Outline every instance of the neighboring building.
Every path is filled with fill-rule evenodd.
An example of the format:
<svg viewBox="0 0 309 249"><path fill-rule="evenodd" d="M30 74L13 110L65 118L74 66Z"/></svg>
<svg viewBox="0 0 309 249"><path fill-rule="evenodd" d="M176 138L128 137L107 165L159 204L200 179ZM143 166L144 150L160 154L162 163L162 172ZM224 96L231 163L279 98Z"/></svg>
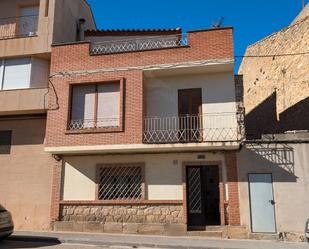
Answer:
<svg viewBox="0 0 309 249"><path fill-rule="evenodd" d="M0 203L12 212L16 230L37 230L48 229L50 225L50 209L52 166L55 161L50 154L44 152L44 147L48 93L49 93L48 83L51 52L51 43L76 41L78 22L80 18L85 18L85 27L96 29L90 8L86 2L82 0L67 1L53 0L1 0L0 5L0 190Z"/></svg>
<svg viewBox="0 0 309 249"><path fill-rule="evenodd" d="M85 42L55 45L52 49L51 84L53 89L49 95L49 107L45 150L58 158L59 163L54 165L52 205L52 219L56 230L167 234L184 234L189 230L215 226L213 233L227 237L246 236L246 228L239 227L240 221L236 152L239 148L243 133L241 109L237 109L242 96L236 96L234 73L234 60L232 27L196 31L189 31L185 37L180 29L160 30L111 30L85 31Z"/></svg>
<svg viewBox="0 0 309 249"><path fill-rule="evenodd" d="M267 55L268 57L257 58L253 57L244 58L239 69L239 74L243 74L244 90L244 105L246 109L246 130L248 138L258 138L263 134L279 133L292 130L309 130L309 117L308 113L309 107L309 53L309 4L305 8L295 20L288 26L280 31L276 32L252 45L247 48L245 56L252 56Z"/></svg>
<svg viewBox="0 0 309 249"><path fill-rule="evenodd" d="M244 104L246 111L246 116L245 120L247 136L247 140L238 156L238 169L240 201L241 224L250 227L252 232L277 233L282 239L303 240L304 236L303 232L306 220L309 219L309 157L309 30L309 6L308 4L295 20L287 27L267 37L248 47L238 73L243 75L244 91Z"/></svg>

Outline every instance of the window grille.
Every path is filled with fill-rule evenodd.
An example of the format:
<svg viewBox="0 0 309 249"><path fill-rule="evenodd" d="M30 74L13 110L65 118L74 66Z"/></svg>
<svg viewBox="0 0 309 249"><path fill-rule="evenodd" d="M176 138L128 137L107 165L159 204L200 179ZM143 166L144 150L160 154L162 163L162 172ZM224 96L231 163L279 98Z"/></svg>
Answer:
<svg viewBox="0 0 309 249"><path fill-rule="evenodd" d="M142 165L112 165L108 166L98 166L98 200L137 200L142 199L142 194L143 190L142 186L143 182Z"/></svg>

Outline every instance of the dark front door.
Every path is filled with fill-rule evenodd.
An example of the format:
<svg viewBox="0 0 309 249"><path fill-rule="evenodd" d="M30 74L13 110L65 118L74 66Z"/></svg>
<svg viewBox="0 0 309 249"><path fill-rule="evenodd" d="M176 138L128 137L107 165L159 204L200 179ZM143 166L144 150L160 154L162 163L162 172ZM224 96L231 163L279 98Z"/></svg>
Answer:
<svg viewBox="0 0 309 249"><path fill-rule="evenodd" d="M220 225L219 201L219 170L217 166L191 166L186 168L187 197L187 208L188 226L193 229L196 228L203 228L207 225Z"/></svg>
<svg viewBox="0 0 309 249"><path fill-rule="evenodd" d="M184 142L197 141L200 139L200 129L202 121L201 116L202 101L201 88L196 88L194 89L184 89L178 91L178 103L179 125L180 130L179 135L179 140Z"/></svg>

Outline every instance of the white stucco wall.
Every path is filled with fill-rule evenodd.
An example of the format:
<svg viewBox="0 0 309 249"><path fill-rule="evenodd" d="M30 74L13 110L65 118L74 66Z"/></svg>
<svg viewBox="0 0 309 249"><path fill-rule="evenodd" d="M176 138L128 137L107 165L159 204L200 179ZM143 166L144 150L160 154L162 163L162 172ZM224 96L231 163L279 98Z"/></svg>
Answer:
<svg viewBox="0 0 309 249"><path fill-rule="evenodd" d="M272 173L273 177L273 185L275 205L275 209L276 223L278 232L284 232L286 231L303 233L306 219L309 219L309 167L308 163L309 159L309 144L286 144L283 143L275 145L270 145L270 147L266 144L258 145L248 148L244 147L238 155L238 169L240 201L241 224L250 227L250 213L248 181L248 173ZM270 149L276 147L276 151Z"/></svg>
<svg viewBox="0 0 309 249"><path fill-rule="evenodd" d="M97 164L112 163L138 163L145 162L146 199L151 200L183 200L182 175L182 162L205 161L221 161L223 172L223 178L225 182L226 176L224 153L209 153L203 154L206 158L202 160L197 160L197 155L202 154L192 153L173 154L152 154L106 156L83 156L65 157L64 160L62 186L62 200L95 200L95 169ZM177 159L177 163L173 162Z"/></svg>
<svg viewBox="0 0 309 249"><path fill-rule="evenodd" d="M234 75L232 71L230 72L226 72L190 75L186 75L150 78L146 80L147 108L147 116L178 116L178 89L202 88L202 113L235 112L235 92Z"/></svg>
<svg viewBox="0 0 309 249"><path fill-rule="evenodd" d="M233 71L226 71L222 72L190 75L183 75L164 77L159 77L147 78L145 85L146 87L147 111L146 116L151 118L154 117L170 117L171 122L177 120L172 117L178 117L178 90L182 89L201 88L202 92L202 108L203 120L202 118L203 127L209 135L206 134L205 140L210 139L236 140L237 134L236 103L235 105L235 90L234 75ZM168 127L164 124L161 130L172 129L174 127ZM222 130L228 134L228 136L222 138ZM179 123L176 121L176 127ZM227 127L231 130L226 130ZM220 130L217 128L223 128Z"/></svg>

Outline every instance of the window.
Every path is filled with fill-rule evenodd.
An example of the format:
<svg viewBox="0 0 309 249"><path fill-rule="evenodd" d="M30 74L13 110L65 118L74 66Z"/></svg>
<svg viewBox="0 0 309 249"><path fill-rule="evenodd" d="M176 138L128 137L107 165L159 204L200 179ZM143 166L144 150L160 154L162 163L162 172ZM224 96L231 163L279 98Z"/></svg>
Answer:
<svg viewBox="0 0 309 249"><path fill-rule="evenodd" d="M29 58L20 58L18 59L9 59L4 61L3 64L3 76L2 89L4 90L15 89L28 88L30 84L31 72L31 59Z"/></svg>
<svg viewBox="0 0 309 249"><path fill-rule="evenodd" d="M20 18L18 26L18 35L21 36L33 36L37 34L38 26L38 20L39 10L39 6L32 6L30 7L21 7L20 10Z"/></svg>
<svg viewBox="0 0 309 249"><path fill-rule="evenodd" d="M140 164L128 164L124 165L108 165L98 166L98 200L139 200L144 198L143 190L143 181L144 183L143 174L143 166Z"/></svg>
<svg viewBox="0 0 309 249"><path fill-rule="evenodd" d="M120 109L121 103L120 82L119 81L115 82L110 82L98 84L76 85L72 86L71 115L71 119L69 125L70 130L82 129L101 128L114 128L120 126L120 119L121 113Z"/></svg>
<svg viewBox="0 0 309 249"><path fill-rule="evenodd" d="M47 84L49 72L49 61L36 58L15 58L13 59L6 59L0 60L0 90L22 89L40 87L47 87Z"/></svg>
<svg viewBox="0 0 309 249"><path fill-rule="evenodd" d="M11 145L12 131L0 131L0 154L10 154L11 149Z"/></svg>

